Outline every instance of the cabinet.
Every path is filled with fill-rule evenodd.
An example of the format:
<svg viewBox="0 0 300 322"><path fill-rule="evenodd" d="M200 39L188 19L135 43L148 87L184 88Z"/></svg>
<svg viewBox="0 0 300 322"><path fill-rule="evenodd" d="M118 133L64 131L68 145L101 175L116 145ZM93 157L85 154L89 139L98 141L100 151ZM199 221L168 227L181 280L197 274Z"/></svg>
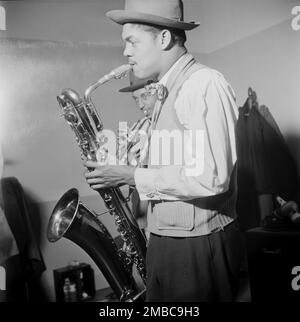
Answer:
<svg viewBox="0 0 300 322"><path fill-rule="evenodd" d="M261 228L256 228L246 231L246 237L247 253L250 285L252 301L256 302L277 301L287 301L300 300L300 290L294 290L292 286L292 282L300 287L300 278L296 276L300 275L300 231L273 232L265 230ZM292 269L299 266L298 274L292 274Z"/></svg>

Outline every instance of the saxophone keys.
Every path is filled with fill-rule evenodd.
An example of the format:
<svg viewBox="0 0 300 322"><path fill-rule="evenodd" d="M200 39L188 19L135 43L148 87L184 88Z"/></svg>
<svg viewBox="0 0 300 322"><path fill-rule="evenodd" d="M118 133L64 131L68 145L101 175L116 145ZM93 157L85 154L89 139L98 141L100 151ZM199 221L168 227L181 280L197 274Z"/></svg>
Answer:
<svg viewBox="0 0 300 322"><path fill-rule="evenodd" d="M141 262L137 264L137 268L140 270L142 270L146 267L142 264L144 263L141 263Z"/></svg>
<svg viewBox="0 0 300 322"><path fill-rule="evenodd" d="M128 257L126 257L125 259L125 263L128 267L129 266L132 264L132 260Z"/></svg>
<svg viewBox="0 0 300 322"><path fill-rule="evenodd" d="M110 211L112 210L109 211L111 215L115 216L116 214L116 212L114 211Z"/></svg>
<svg viewBox="0 0 300 322"><path fill-rule="evenodd" d="M124 231L121 231L120 234L122 239L124 240L127 235L128 234Z"/></svg>
<svg viewBox="0 0 300 322"><path fill-rule="evenodd" d="M128 256L131 256L129 257L134 259L133 260L135 263L134 257L136 254L135 250L134 249L131 245L126 245L125 251Z"/></svg>
<svg viewBox="0 0 300 322"><path fill-rule="evenodd" d="M104 201L105 199L105 202L109 202L112 201L112 197L109 195L105 195L104 199L105 197Z"/></svg>
<svg viewBox="0 0 300 322"><path fill-rule="evenodd" d="M120 219L116 219L115 221L117 225L120 225L122 222L122 220Z"/></svg>

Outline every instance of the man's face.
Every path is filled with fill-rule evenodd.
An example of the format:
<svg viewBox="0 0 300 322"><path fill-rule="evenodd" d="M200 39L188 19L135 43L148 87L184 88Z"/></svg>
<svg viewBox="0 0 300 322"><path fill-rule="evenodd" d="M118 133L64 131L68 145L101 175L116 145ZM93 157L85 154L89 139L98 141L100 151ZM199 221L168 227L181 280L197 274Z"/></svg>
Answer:
<svg viewBox="0 0 300 322"><path fill-rule="evenodd" d="M142 28L135 24L128 23L123 26L122 38L125 43L125 47L123 55L127 57L130 64L132 64L133 70L136 77L141 78L145 78L156 74L158 75L160 71L160 66L162 50L160 44L160 37L158 36L156 37L151 33L142 29Z"/></svg>
<svg viewBox="0 0 300 322"><path fill-rule="evenodd" d="M152 114L156 100L157 100L157 95L153 94L150 93L145 90L145 88L142 88L137 90L132 93L132 96L136 102L137 106L144 112L145 116L150 117Z"/></svg>

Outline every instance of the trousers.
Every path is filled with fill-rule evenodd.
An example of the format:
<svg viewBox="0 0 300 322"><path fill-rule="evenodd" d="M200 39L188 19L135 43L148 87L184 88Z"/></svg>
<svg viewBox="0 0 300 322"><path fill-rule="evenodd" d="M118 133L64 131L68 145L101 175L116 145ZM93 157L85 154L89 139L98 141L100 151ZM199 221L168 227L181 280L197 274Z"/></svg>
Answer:
<svg viewBox="0 0 300 322"><path fill-rule="evenodd" d="M151 234L149 241L146 260L147 270L147 281L146 302L230 302L235 301L239 286L239 275L245 252L241 234L234 221L220 231L203 236L183 238L170 237Z"/></svg>

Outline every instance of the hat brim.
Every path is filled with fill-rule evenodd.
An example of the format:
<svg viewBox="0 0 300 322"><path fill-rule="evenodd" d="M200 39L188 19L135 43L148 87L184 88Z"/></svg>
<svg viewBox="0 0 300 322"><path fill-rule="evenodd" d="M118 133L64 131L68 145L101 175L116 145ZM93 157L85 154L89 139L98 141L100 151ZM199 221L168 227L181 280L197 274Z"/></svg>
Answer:
<svg viewBox="0 0 300 322"><path fill-rule="evenodd" d="M119 90L119 92L125 93L123 92L133 92L144 87L145 86L138 85L134 85L136 86L131 86L125 87Z"/></svg>
<svg viewBox="0 0 300 322"><path fill-rule="evenodd" d="M119 24L123 25L127 23L140 23L161 26L166 27L183 30L191 30L199 26L201 23L191 22L184 22L170 19L154 15L134 11L122 10L112 10L108 12L107 11L106 16L115 22Z"/></svg>
<svg viewBox="0 0 300 322"><path fill-rule="evenodd" d="M153 80L148 80L148 81L141 84L138 84L125 87L119 90L119 92L123 92L121 93L128 92L133 92L137 90L145 87L145 86L150 84L154 82Z"/></svg>

